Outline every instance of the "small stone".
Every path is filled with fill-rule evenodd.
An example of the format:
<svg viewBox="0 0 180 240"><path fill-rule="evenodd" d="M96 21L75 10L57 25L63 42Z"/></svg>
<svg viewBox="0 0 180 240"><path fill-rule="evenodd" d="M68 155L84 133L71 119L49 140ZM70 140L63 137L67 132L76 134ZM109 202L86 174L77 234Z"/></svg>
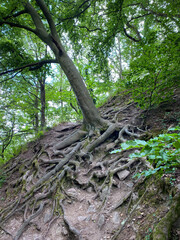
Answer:
<svg viewBox="0 0 180 240"><path fill-rule="evenodd" d="M118 185L119 183L114 179L113 178L113 182L112 182L114 186L118 187Z"/></svg>
<svg viewBox="0 0 180 240"><path fill-rule="evenodd" d="M95 206L94 205L90 205L87 211L89 213L97 212L96 211Z"/></svg>
<svg viewBox="0 0 180 240"><path fill-rule="evenodd" d="M131 188L135 185L131 182L127 182L126 185Z"/></svg>
<svg viewBox="0 0 180 240"><path fill-rule="evenodd" d="M68 232L63 226L62 231L62 235L66 236L67 234L68 236Z"/></svg>
<svg viewBox="0 0 180 240"><path fill-rule="evenodd" d="M77 198L78 196L78 194L76 190L77 189L71 188L67 190L67 194L72 197Z"/></svg>
<svg viewBox="0 0 180 240"><path fill-rule="evenodd" d="M129 176L130 172L128 170L124 170L117 173L117 174L120 180L123 180Z"/></svg>
<svg viewBox="0 0 180 240"><path fill-rule="evenodd" d="M46 214L45 212L44 221L44 223L46 223L50 221L52 217L52 215L49 210Z"/></svg>
<svg viewBox="0 0 180 240"><path fill-rule="evenodd" d="M82 221L86 220L87 217L85 216L78 216L78 221Z"/></svg>
<svg viewBox="0 0 180 240"><path fill-rule="evenodd" d="M108 193L108 191L109 189L107 185L106 187L104 187L100 196L101 200L104 201Z"/></svg>
<svg viewBox="0 0 180 240"><path fill-rule="evenodd" d="M102 214L101 214L98 221L98 227L101 229L105 222L105 216Z"/></svg>
<svg viewBox="0 0 180 240"><path fill-rule="evenodd" d="M119 224L120 222L120 217L118 212L114 212L113 214L112 221L114 224Z"/></svg>
<svg viewBox="0 0 180 240"><path fill-rule="evenodd" d="M85 222L89 222L91 220L91 216L87 216L85 220Z"/></svg>
<svg viewBox="0 0 180 240"><path fill-rule="evenodd" d="M91 187L87 188L87 192L90 193L94 192L93 191L93 189L94 188Z"/></svg>
<svg viewBox="0 0 180 240"><path fill-rule="evenodd" d="M130 237L129 240L135 240L136 239L136 235L135 237L134 235Z"/></svg>

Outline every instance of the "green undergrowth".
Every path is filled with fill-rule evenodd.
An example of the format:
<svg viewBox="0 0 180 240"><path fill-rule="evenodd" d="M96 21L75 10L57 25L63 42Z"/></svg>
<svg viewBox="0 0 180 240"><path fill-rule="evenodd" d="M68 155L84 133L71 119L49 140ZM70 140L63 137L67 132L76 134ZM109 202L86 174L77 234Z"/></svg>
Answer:
<svg viewBox="0 0 180 240"><path fill-rule="evenodd" d="M168 129L165 133L164 133L157 136L147 141L141 140L135 139L137 140L131 140L121 144L121 149L118 149L111 152L112 153L123 152L121 151L132 149L139 149L139 150L129 155L130 160L131 159L138 158L146 158L150 165L152 167L147 169L149 170L145 170L141 173L136 174L138 177L142 175L146 176L147 177L156 174L161 176L165 173L171 173L176 170L177 167L180 167L180 126L179 126Z"/></svg>

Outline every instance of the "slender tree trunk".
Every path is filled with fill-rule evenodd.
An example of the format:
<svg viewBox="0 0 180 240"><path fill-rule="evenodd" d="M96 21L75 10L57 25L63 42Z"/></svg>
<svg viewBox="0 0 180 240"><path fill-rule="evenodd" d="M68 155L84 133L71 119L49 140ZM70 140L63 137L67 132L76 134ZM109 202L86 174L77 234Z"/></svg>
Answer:
<svg viewBox="0 0 180 240"><path fill-rule="evenodd" d="M42 79L40 81L40 90L41 106L41 129L44 129L46 125L46 121L45 117L46 119L45 113L46 105L45 90L45 80L42 76Z"/></svg>
<svg viewBox="0 0 180 240"><path fill-rule="evenodd" d="M34 128L35 132L38 132L39 128L39 123L38 108L38 104L39 106L38 101L38 94L39 92L38 83L36 83L36 94L34 102L35 112L34 119L35 117L34 124Z"/></svg>
<svg viewBox="0 0 180 240"><path fill-rule="evenodd" d="M120 36L118 36L118 47L119 61L119 79L123 79L122 72L122 58L121 49Z"/></svg>

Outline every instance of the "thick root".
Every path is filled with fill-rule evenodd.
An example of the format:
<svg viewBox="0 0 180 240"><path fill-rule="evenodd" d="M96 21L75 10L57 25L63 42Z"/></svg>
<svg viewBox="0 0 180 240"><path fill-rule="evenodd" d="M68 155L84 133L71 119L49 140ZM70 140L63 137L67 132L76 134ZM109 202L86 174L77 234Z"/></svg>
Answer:
<svg viewBox="0 0 180 240"><path fill-rule="evenodd" d="M55 151L56 150L60 150L65 148L66 147L67 147L81 139L87 135L87 132L86 131L78 130L74 133L74 134L66 138L66 139L59 143L54 146Z"/></svg>

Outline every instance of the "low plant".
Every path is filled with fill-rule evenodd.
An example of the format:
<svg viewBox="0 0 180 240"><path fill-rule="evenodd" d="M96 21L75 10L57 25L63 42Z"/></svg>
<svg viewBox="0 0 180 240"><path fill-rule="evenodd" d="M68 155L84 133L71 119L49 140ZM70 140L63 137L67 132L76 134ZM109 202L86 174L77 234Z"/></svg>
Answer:
<svg viewBox="0 0 180 240"><path fill-rule="evenodd" d="M145 177L155 174L157 174L161 176L162 174L171 172L173 169L180 166L180 126L179 126L172 128L168 129L166 133L162 134L147 141L141 140L131 140L121 144L121 149L118 149L111 152L111 153L115 153L130 149L136 148L140 149L140 150L136 152L129 155L129 159L146 157L147 159L154 168L146 170L141 173L136 174L136 176L144 175Z"/></svg>

